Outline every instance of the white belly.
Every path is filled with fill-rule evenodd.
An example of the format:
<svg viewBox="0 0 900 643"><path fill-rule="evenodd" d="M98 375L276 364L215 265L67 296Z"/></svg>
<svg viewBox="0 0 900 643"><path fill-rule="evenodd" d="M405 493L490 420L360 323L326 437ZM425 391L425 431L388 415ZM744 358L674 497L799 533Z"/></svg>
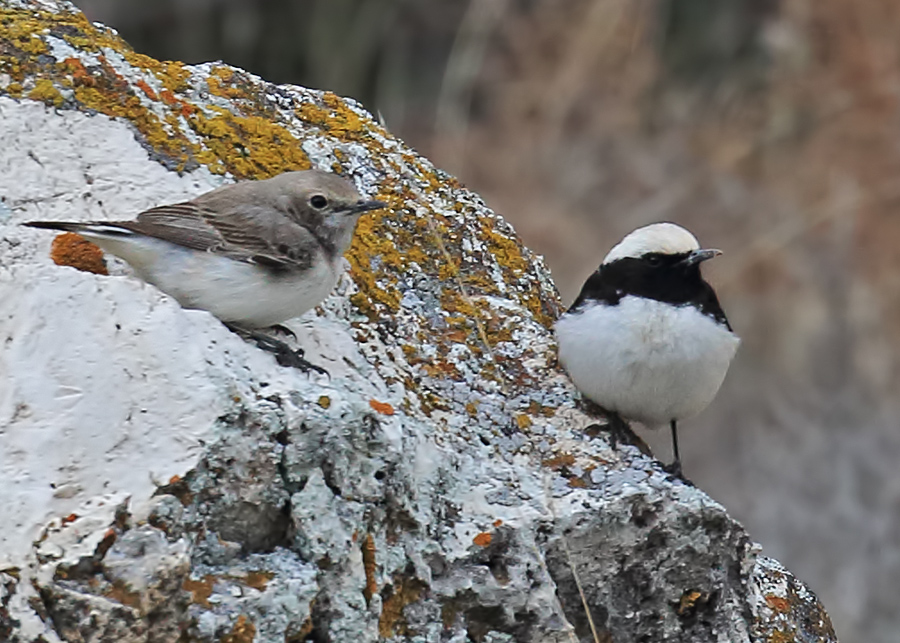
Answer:
<svg viewBox="0 0 900 643"><path fill-rule="evenodd" d="M624 418L638 421L650 427L658 427L671 421L693 417L709 405L720 387L739 344L739 338L722 325L692 306L677 307L638 297L626 296L615 306L597 305L581 313L564 315L556 324L560 361L583 394L607 410L618 412Z"/></svg>
<svg viewBox="0 0 900 643"><path fill-rule="evenodd" d="M252 264L236 261L211 253L191 250L152 238L135 236L122 239L84 234L106 251L127 261L141 278L174 298L184 307L206 310L221 320L248 327L261 328L277 324L307 312L327 297L336 285L342 266L341 257L332 262L322 255L308 271L289 271L279 274Z"/></svg>

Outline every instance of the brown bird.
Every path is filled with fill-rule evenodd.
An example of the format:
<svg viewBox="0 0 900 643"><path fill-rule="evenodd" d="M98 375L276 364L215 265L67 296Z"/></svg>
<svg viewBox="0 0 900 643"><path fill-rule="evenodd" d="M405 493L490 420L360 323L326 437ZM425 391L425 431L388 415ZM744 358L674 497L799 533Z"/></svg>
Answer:
<svg viewBox="0 0 900 643"><path fill-rule="evenodd" d="M137 276L176 299L185 308L207 310L244 337L252 338L263 348L273 351L281 364L321 370L302 359L302 354L257 329L275 326L315 307L333 290L343 269L342 256L349 246L359 216L368 211L385 207L383 202L363 199L350 181L332 173L310 170L284 173L266 180L241 182L218 188L187 202L161 206L140 213L134 221L86 222L33 221L24 225L79 233L107 252L128 261Z"/></svg>

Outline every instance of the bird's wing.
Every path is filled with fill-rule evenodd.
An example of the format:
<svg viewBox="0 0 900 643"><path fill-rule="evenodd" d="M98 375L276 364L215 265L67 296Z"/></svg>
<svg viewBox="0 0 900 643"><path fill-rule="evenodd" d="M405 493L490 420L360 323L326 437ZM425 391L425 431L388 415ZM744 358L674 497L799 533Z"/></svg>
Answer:
<svg viewBox="0 0 900 643"><path fill-rule="evenodd" d="M320 247L320 243L308 229L296 223L269 207L246 205L239 209L223 210L200 209L204 219L226 242L218 251L233 258L250 261L278 269L288 269L307 268L312 265L313 260Z"/></svg>
<svg viewBox="0 0 900 643"><path fill-rule="evenodd" d="M316 239L304 228L270 211L256 212L253 207L223 212L217 212L192 202L156 207L140 214L134 222L116 222L120 226L190 248L224 255L235 260L261 264L273 268L289 269L305 268L311 265L317 244Z"/></svg>
<svg viewBox="0 0 900 643"><path fill-rule="evenodd" d="M188 248L203 251L214 251L225 243L224 237L201 216L199 207L189 202L160 206L140 213L134 221L119 221L109 224L135 232L163 240Z"/></svg>

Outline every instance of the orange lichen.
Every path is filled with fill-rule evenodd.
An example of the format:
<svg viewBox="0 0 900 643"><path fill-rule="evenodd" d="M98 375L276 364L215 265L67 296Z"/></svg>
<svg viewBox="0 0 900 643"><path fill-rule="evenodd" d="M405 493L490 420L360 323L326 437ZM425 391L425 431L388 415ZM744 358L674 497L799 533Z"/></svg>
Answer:
<svg viewBox="0 0 900 643"><path fill-rule="evenodd" d="M123 582L117 580L112 583L111 588L104 593L105 596L123 605L136 609L140 608L141 602L141 597L140 593L129 589Z"/></svg>
<svg viewBox="0 0 900 643"><path fill-rule="evenodd" d="M558 469L571 466L575 463L575 459L574 455L567 453L562 453L542 461L543 466L553 469Z"/></svg>
<svg viewBox="0 0 900 643"><path fill-rule="evenodd" d="M414 634L410 631L402 611L406 606L419 600L428 585L415 578L404 577L399 575L394 577L392 584L383 593L382 611L379 620L379 633L382 638L390 638L394 636L408 636Z"/></svg>
<svg viewBox="0 0 900 643"><path fill-rule="evenodd" d="M251 571L246 574L242 580L244 584L260 591L264 591L270 581L274 578L275 574L269 571Z"/></svg>
<svg viewBox="0 0 900 643"><path fill-rule="evenodd" d="M51 247L50 257L57 265L70 266L82 271L103 275L109 275L103 259L103 253L101 249L78 234L66 232L61 234L54 238Z"/></svg>
<svg viewBox="0 0 900 643"><path fill-rule="evenodd" d="M372 399L369 402L369 406L374 410L380 414L389 416L394 415L395 411L392 405Z"/></svg>
<svg viewBox="0 0 900 643"><path fill-rule="evenodd" d="M684 615L690 610L694 608L698 601L705 595L701 592L696 590L687 590L681 596L677 610L676 610L679 615Z"/></svg>
<svg viewBox="0 0 900 643"><path fill-rule="evenodd" d="M212 593L215 579L212 575L205 575L201 580L196 580L188 578L183 583L182 588L191 593L191 602L202 606L206 608L211 608L211 604L208 600Z"/></svg>
<svg viewBox="0 0 900 643"><path fill-rule="evenodd" d="M309 640L309 636L313 630L313 624L311 616L308 616L305 620L297 632L292 634L286 634L285 639L285 643L300 643ZM316 601L312 601L310 605L310 612L312 608L312 604Z"/></svg>
<svg viewBox="0 0 900 643"><path fill-rule="evenodd" d="M492 541L492 534L488 532L482 532L473 537L473 543L478 546L482 547L486 547L490 545Z"/></svg>
<svg viewBox="0 0 900 643"><path fill-rule="evenodd" d="M159 99L156 93L148 83L142 79L138 79L135 83L145 94L149 98L155 101Z"/></svg>
<svg viewBox="0 0 900 643"><path fill-rule="evenodd" d="M501 519L496 519L492 524L495 528L499 527L503 524L503 520Z"/></svg>
<svg viewBox="0 0 900 643"><path fill-rule="evenodd" d="M772 594L765 596L765 603L772 609L777 612L786 613L790 611L791 605L789 600Z"/></svg>
<svg viewBox="0 0 900 643"><path fill-rule="evenodd" d="M78 519L78 515L75 513L70 513L70 514L62 518L62 524L64 525L73 522Z"/></svg>
<svg viewBox="0 0 900 643"><path fill-rule="evenodd" d="M251 643L255 640L256 630L255 625L250 621L248 617L242 614L238 618L234 626L230 632L221 639L222 643Z"/></svg>
<svg viewBox="0 0 900 643"><path fill-rule="evenodd" d="M63 73L67 73L73 86L86 86L91 87L96 85L96 80L92 75L77 58L70 57L65 59L62 63L59 63L60 69Z"/></svg>
<svg viewBox="0 0 900 643"><path fill-rule="evenodd" d="M374 538L372 534L368 533L363 542L361 550L366 582L363 592L366 601L368 605L378 589L375 575L376 569L376 552Z"/></svg>

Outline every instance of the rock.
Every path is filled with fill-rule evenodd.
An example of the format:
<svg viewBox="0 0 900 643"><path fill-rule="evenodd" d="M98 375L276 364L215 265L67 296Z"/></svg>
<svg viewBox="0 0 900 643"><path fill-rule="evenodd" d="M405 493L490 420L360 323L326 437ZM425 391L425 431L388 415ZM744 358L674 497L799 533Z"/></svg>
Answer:
<svg viewBox="0 0 900 643"><path fill-rule="evenodd" d="M158 62L131 51L111 30L90 23L69 3L46 0L0 0L0 112L1 146L0 343L0 460L4 474L0 505L9 510L0 540L0 633L14 641L473 641L666 641L836 640L816 596L773 561L762 557L741 526L702 491L670 478L634 445L609 442L600 423L579 408L574 389L556 365L551 326L560 306L548 271L481 200L378 126L357 103L325 92L271 84L219 63L194 66ZM350 272L317 311L290 323L311 360L328 368L330 378L287 370L203 311L188 311L111 261L109 277L52 263L48 234L16 225L31 219L98 219L130 216L147 207L190 197L232 179L252 179L309 167L333 169L353 179L363 194L389 202L389 210L363 217L348 257Z"/></svg>

